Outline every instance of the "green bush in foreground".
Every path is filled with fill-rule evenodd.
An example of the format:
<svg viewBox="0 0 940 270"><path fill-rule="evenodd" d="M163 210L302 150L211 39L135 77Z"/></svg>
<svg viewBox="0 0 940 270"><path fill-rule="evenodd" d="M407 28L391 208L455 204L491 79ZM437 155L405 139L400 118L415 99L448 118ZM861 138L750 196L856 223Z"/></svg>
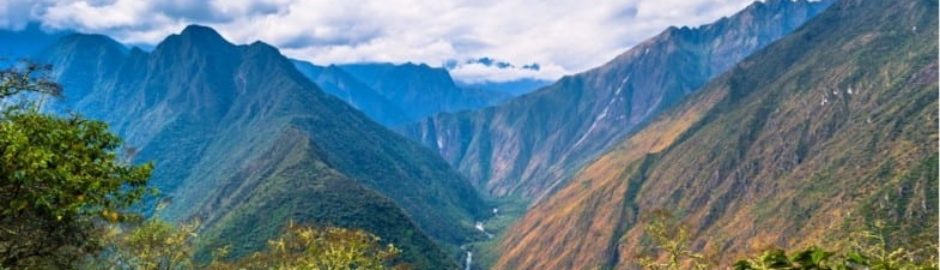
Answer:
<svg viewBox="0 0 940 270"><path fill-rule="evenodd" d="M221 260L227 255L228 248L222 248L215 252L213 261L205 264L194 263L193 252L198 235L195 231L199 224L186 224L178 227L159 220L149 220L125 231L114 225L107 238L111 245L97 258L88 262L83 269L126 269L159 270L218 269L389 269L405 269L405 265L394 265L400 251L392 245L381 245L378 237L360 230L329 227L319 228L290 224L279 237L269 241L268 247L264 250L234 261Z"/></svg>
<svg viewBox="0 0 940 270"><path fill-rule="evenodd" d="M122 145L121 138L109 132L106 123L84 119L78 116L62 117L41 113L42 99L60 94L60 86L45 76L51 67L17 63L12 68L0 71L0 192L0 269L204 269L385 269L393 267L400 251L392 245L382 246L378 237L363 231L338 228L315 228L290 225L280 237L270 241L268 249L233 262L215 261L201 266L193 261L197 237L198 224L175 225L155 219L141 221L137 213L125 211L152 190L146 184L153 168L151 164L133 165L119 156L118 151ZM222 259L227 251L223 248L215 256Z"/></svg>
<svg viewBox="0 0 940 270"><path fill-rule="evenodd" d="M789 253L780 249L773 249L765 251L758 256L736 262L732 267L736 270L759 270L780 269L807 270L811 269L822 270L923 270L938 269L937 246L930 246L915 250L910 250L902 248L890 248L882 234L868 231L864 231L854 236L855 242L844 252L838 252L828 251L819 247L813 247ZM884 226L882 222L875 221L875 230L883 230Z"/></svg>
<svg viewBox="0 0 940 270"><path fill-rule="evenodd" d="M28 93L42 96L59 94L59 86L43 77L48 68L31 65L19 65L12 69L0 71L0 100L4 105L0 114L0 266L18 269L70 269L88 254L96 252L101 246L99 224L123 222L134 217L133 213L124 213L120 211L136 202L149 190L146 185L152 166L148 164L135 166L121 160L116 152L121 146L120 138L110 133L106 124L73 116L64 118L40 113L36 103L16 104L17 94Z"/></svg>
<svg viewBox="0 0 940 270"><path fill-rule="evenodd" d="M209 268L224 269L374 269L399 269L408 268L404 265L397 265L393 263L400 254L400 250L392 245L381 245L379 237L360 230L330 227L320 228L298 226L291 223L280 237L269 241L267 249L249 256L234 263L214 262Z"/></svg>
<svg viewBox="0 0 940 270"><path fill-rule="evenodd" d="M890 248L885 236L887 231L883 222L875 221L873 231L866 230L853 235L849 247L839 251L830 251L816 246L789 252L782 249L769 249L756 256L737 261L730 268L736 270L935 270L940 269L938 265L938 247L934 244L928 244L920 249ZM668 211L658 210L650 214L650 218L645 225L646 236L652 240L654 253L639 258L638 263L644 270L714 269L713 260L699 253L693 252L689 247L689 230L682 224L678 223Z"/></svg>

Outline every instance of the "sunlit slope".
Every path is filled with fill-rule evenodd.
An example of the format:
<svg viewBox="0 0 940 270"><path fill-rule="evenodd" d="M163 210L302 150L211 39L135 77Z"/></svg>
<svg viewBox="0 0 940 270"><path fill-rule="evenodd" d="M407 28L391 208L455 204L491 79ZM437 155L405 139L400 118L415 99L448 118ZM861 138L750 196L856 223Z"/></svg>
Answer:
<svg viewBox="0 0 940 270"><path fill-rule="evenodd" d="M772 0L754 3L736 14L699 27L672 27L641 43L599 67L563 78L551 85L493 107L453 114L441 114L405 128L403 133L437 151L481 189L496 197L518 196L528 201L534 201L556 190L582 166L604 152L642 124L663 110L669 108L747 56L795 29L827 7L831 1L809 1Z"/></svg>
<svg viewBox="0 0 940 270"><path fill-rule="evenodd" d="M788 37L755 54L631 136L620 145L582 169L573 182L532 209L502 240L503 257L496 263L496 269L590 269L594 267L637 268L633 263L644 245L640 220L642 213L659 209L668 209L694 228L694 247L726 263L744 253L772 245L786 247L845 240L844 235L879 218L898 227L896 240L904 242L919 238L936 239L937 215L937 33L936 0L874 1L845 0L838 3Z"/></svg>

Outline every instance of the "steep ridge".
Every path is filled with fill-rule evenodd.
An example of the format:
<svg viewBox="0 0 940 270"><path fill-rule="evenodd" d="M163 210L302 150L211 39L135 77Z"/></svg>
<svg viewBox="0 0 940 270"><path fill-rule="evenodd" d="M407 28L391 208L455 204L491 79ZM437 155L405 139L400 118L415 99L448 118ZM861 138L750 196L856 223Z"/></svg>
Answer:
<svg viewBox="0 0 940 270"><path fill-rule="evenodd" d="M454 81L446 69L440 68L433 68L425 64L418 64L408 63L399 65L384 63L343 64L339 67L369 87L394 104L406 114L405 122L412 122L438 113L451 112L480 108L491 105L509 98L509 94L481 89L459 87ZM347 101L353 103L358 101Z"/></svg>
<svg viewBox="0 0 940 270"><path fill-rule="evenodd" d="M33 53L33 58L42 63L46 63L56 67L51 75L57 78L58 82L69 87L68 91L60 100L64 102L49 103L50 109L61 112L66 112L72 110L75 103L70 101L79 101L89 94L93 87L102 83L115 73L130 52L123 45L105 36L99 35L69 34Z"/></svg>
<svg viewBox="0 0 940 270"><path fill-rule="evenodd" d="M882 219L895 229L894 240L902 244L920 239L937 240L937 149L938 25L936 0L867 1L842 0L789 36L756 53L626 139L615 148L582 169L568 185L533 207L502 239L501 255L495 269L638 269L635 260L646 248L640 221L647 212L661 209L670 210L692 228L692 247L717 259L724 266L747 252L769 246L804 247L809 244L845 242L849 233Z"/></svg>
<svg viewBox="0 0 940 270"><path fill-rule="evenodd" d="M74 110L92 118L105 120L137 150L136 161L155 161L156 169L151 182L172 202L159 214L172 220L200 219L208 245L202 251L232 243L233 255L245 254L260 247L290 220L303 223L328 224L366 229L401 247L405 253L405 260L422 269L449 268L456 265L445 250L474 236L471 222L482 213L483 203L471 185L432 152L382 127L340 100L324 92L298 72L292 63L274 48L259 42L246 46L237 46L229 43L210 28L190 25L181 34L169 36L150 53L135 49L129 50L108 80L96 82L81 100L67 99L61 102L74 105ZM64 51L69 43L64 40L48 51ZM68 73L72 69L67 65L62 67L63 78L80 76ZM66 85L66 97L75 97L69 91L82 88ZM111 46L106 42L98 45L107 48ZM62 60L51 55L45 59Z"/></svg>
<svg viewBox="0 0 940 270"><path fill-rule="evenodd" d="M494 104L509 98L510 94L492 90L477 88L466 88L458 86L445 69L409 63L398 65L387 63L372 63L320 66L304 61L294 60L294 64L303 75L313 81L325 91L341 99L364 113L372 119L388 127L393 128L439 113L479 108Z"/></svg>
<svg viewBox="0 0 940 270"><path fill-rule="evenodd" d="M755 3L737 14L697 28L671 28L635 47L602 66L580 74L565 77L552 85L512 100L505 104L476 111L437 115L402 129L402 133L432 148L471 179L478 188L498 197L514 195L529 200L534 200L552 191L582 165L599 154L659 111L672 105L752 52L788 33L829 5L830 1L817 2L780 0Z"/></svg>
<svg viewBox="0 0 940 270"><path fill-rule="evenodd" d="M341 68L335 65L324 67L314 65L308 62L295 60L294 64L301 73L315 83L323 90L345 101L352 106L361 111L372 119L386 126L395 126L403 124L410 118L398 105L387 99L382 95L350 75Z"/></svg>

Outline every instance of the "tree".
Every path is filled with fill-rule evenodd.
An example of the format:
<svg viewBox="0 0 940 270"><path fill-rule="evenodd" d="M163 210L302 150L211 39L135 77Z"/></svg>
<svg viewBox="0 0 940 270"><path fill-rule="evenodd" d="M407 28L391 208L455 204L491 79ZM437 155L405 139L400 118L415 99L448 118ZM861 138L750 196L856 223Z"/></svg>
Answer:
<svg viewBox="0 0 940 270"><path fill-rule="evenodd" d="M772 249L765 251L756 257L738 261L733 265L733 269L738 270L748 270L797 269L816 270L839 269L846 269L844 268L838 268L840 263L837 259L833 258L834 253L826 251L817 247L812 247L805 250L799 251L791 257L788 257L785 251L780 249Z"/></svg>
<svg viewBox="0 0 940 270"><path fill-rule="evenodd" d="M39 65L31 63L14 63L11 67L4 70L0 70L0 100L4 100L17 95L27 93L32 93L57 97L61 95L62 87L47 76L48 72L52 70L50 65Z"/></svg>
<svg viewBox="0 0 940 270"><path fill-rule="evenodd" d="M284 233L279 237L270 241L267 249L242 259L233 264L216 263L209 268L222 269L234 268L239 269L358 269L369 270L374 269L407 268L407 265L393 265L401 251L392 245L382 245L378 237L369 233L359 230L331 227L318 228L314 227L300 226L290 223Z"/></svg>
<svg viewBox="0 0 940 270"><path fill-rule="evenodd" d="M855 249L843 254L826 251L817 246L795 252L792 256L786 256L786 251L779 249L768 250L755 257L737 261L732 268L736 270L935 270L939 268L935 256L928 256L904 249L886 250L875 247L866 247L860 250Z"/></svg>
<svg viewBox="0 0 940 270"><path fill-rule="evenodd" d="M104 239L108 244L101 256L91 261L84 269L127 269L160 270L197 269L193 259L195 241L197 237L196 231L199 226L198 222L177 226L156 218L152 218L141 223L128 226L119 224L110 226L109 230Z"/></svg>
<svg viewBox="0 0 940 270"><path fill-rule="evenodd" d="M359 269L367 270L376 269L407 269L405 264L396 264L400 251L392 245L382 245L379 238L365 231L332 227L321 227L299 226L291 223L280 236L269 241L268 247L249 256L231 261L225 261L229 249L227 245L213 252L213 261L199 264L193 257L198 241L197 229L199 223L193 223L177 226L155 218L138 224L120 225L113 225L106 238L109 244L101 255L81 268L86 269L130 269L153 270L224 269Z"/></svg>
<svg viewBox="0 0 940 270"><path fill-rule="evenodd" d="M639 257L639 263L643 268L653 270L670 270L689 269L686 267L691 267L691 269L708 269L710 264L706 258L701 254L694 252L689 248L690 232L686 225L677 222L673 216L668 211L662 210L657 210L650 213L645 229L646 236L650 238L655 246L653 251L657 251L660 255L650 255Z"/></svg>
<svg viewBox="0 0 940 270"><path fill-rule="evenodd" d="M59 117L41 113L38 108L41 104L10 105L10 101L25 93L39 94L41 98L58 95L62 88L45 77L48 67L25 64L0 72L0 100L7 104L0 115L0 266L12 268L74 268L79 261L100 248L101 224L122 222L137 216L124 210L136 202L150 190L146 186L152 168L150 164L135 166L121 160L117 152L121 146L120 138L109 132L106 123L84 119L78 116Z"/></svg>
<svg viewBox="0 0 940 270"><path fill-rule="evenodd" d="M936 244L928 245L918 249L892 248L887 244L885 223L876 220L871 229L861 231L854 234L851 238L849 247L843 252L830 252L816 246L794 252L792 256L787 256L787 252L781 249L772 249L765 251L758 256L738 261L732 266L736 270L769 270L774 269L799 270L935 270L939 267L937 259L938 250Z"/></svg>

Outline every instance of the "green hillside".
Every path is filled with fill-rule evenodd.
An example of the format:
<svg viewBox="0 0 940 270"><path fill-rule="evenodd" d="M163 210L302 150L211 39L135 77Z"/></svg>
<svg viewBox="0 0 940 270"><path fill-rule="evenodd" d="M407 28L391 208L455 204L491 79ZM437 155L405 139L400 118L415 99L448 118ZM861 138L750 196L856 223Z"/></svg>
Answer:
<svg viewBox="0 0 940 270"><path fill-rule="evenodd" d="M271 46L261 43L238 46L229 43L210 28L191 25L180 34L170 36L149 53L135 49L125 52L107 42L90 43L74 46L64 40L48 51L119 51L99 54L118 57L115 71L79 83L65 83L65 97L59 105L92 118L105 120L137 150L135 161L154 161L155 169L151 184L161 191L162 199L170 203L159 215L174 221L201 220L206 247L232 244L233 257L259 249L289 221L365 229L402 248L405 259L424 270L456 265L451 256L457 245L476 236L471 223L483 210L483 203L470 184L433 153L384 128L342 101L324 92L297 71L291 62ZM101 59L96 56L64 58L76 54L58 53L41 59L54 59L61 78L87 78L75 73L86 69L76 68Z"/></svg>

